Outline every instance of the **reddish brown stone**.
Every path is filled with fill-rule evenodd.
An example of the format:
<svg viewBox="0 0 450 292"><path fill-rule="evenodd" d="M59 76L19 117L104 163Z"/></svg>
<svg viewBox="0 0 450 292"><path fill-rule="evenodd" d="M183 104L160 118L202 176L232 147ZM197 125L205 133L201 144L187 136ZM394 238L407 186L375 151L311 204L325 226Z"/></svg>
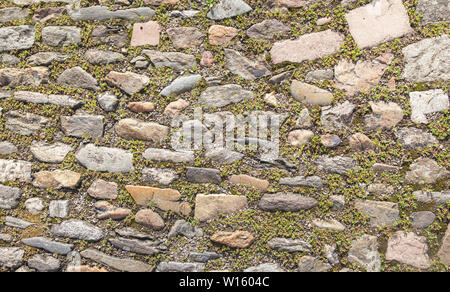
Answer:
<svg viewBox="0 0 450 292"><path fill-rule="evenodd" d="M164 220L156 213L149 209L145 209L140 211L136 214L135 219L136 223L140 224L153 229L156 230L160 230L164 228Z"/></svg>
<svg viewBox="0 0 450 292"><path fill-rule="evenodd" d="M247 248L253 243L255 239L253 235L250 233L246 231L241 231L229 232L219 231L221 232L217 232L210 237L211 241L235 248Z"/></svg>

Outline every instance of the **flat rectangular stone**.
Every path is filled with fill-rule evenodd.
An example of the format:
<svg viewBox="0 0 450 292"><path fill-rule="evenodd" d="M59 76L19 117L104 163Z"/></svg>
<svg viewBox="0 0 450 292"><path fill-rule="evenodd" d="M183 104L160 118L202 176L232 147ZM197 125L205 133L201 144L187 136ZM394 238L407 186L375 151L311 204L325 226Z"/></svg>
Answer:
<svg viewBox="0 0 450 292"><path fill-rule="evenodd" d="M35 39L35 27L26 25L20 26L14 26L4 27L0 28L0 52L4 51L15 50L19 50L31 48L33 46Z"/></svg>
<svg viewBox="0 0 450 292"><path fill-rule="evenodd" d="M15 180L22 181L31 181L31 171L32 163L26 161L14 160L6 160L0 159L0 182L17 181Z"/></svg>

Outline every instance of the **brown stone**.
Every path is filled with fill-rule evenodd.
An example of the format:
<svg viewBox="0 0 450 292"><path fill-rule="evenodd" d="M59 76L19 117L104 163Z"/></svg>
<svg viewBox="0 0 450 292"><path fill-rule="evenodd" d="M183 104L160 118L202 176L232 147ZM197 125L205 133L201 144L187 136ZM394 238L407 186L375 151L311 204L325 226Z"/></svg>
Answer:
<svg viewBox="0 0 450 292"><path fill-rule="evenodd" d="M155 107L153 103L151 102L130 102L127 107L132 111L137 112L150 112L155 110Z"/></svg>
<svg viewBox="0 0 450 292"><path fill-rule="evenodd" d="M211 241L231 247L236 248L247 248L253 243L255 239L253 235L250 233L246 231L239 231L231 232L219 231L221 232L217 232L210 237Z"/></svg>
<svg viewBox="0 0 450 292"><path fill-rule="evenodd" d="M135 219L136 223L140 224L153 229L156 230L160 230L164 228L165 224L163 219L156 213L149 209L143 209L145 210L141 210L135 215Z"/></svg>
<svg viewBox="0 0 450 292"><path fill-rule="evenodd" d="M128 94L131 95L140 91L146 87L150 82L150 80L147 76L138 74L131 72L126 72L124 73L112 71L106 76L106 81L111 85L116 86Z"/></svg>
<svg viewBox="0 0 450 292"><path fill-rule="evenodd" d="M177 4L180 0L144 0L144 4L149 5L173 5Z"/></svg>
<svg viewBox="0 0 450 292"><path fill-rule="evenodd" d="M412 232L407 233L403 231L397 231L388 241L388 245L386 255L386 260L391 261L396 261L405 264L413 266L417 268L426 269L430 267L431 265L427 252L428 252L428 247L425 237L418 236Z"/></svg>
<svg viewBox="0 0 450 292"><path fill-rule="evenodd" d="M104 219L121 220L132 214L132 212L130 209L122 208L118 208L112 205L106 201L99 201L93 206L100 212L97 216L98 219Z"/></svg>
<svg viewBox="0 0 450 292"><path fill-rule="evenodd" d="M349 139L349 143L351 148L356 151L361 151L372 150L374 147L372 140L365 135L361 133L357 133L352 135Z"/></svg>
<svg viewBox="0 0 450 292"><path fill-rule="evenodd" d="M333 95L332 93L328 91L312 85L295 80L293 80L291 86L291 93L294 98L299 101L313 105L319 105L321 106L330 105L332 101Z"/></svg>
<svg viewBox="0 0 450 292"><path fill-rule="evenodd" d="M164 112L164 114L174 117L174 116L178 116L184 109L190 105L191 104L183 99L179 99L179 100L169 103Z"/></svg>
<svg viewBox="0 0 450 292"><path fill-rule="evenodd" d="M301 146L306 144L309 143L314 136L313 132L309 130L295 130L291 132L290 132L288 136L288 142L293 146Z"/></svg>
<svg viewBox="0 0 450 292"><path fill-rule="evenodd" d="M34 178L33 185L40 188L51 188L55 189L68 188L74 189L79 185L81 178L81 174L72 171L64 170L56 170L54 171L42 171L34 174Z"/></svg>
<svg viewBox="0 0 450 292"><path fill-rule="evenodd" d="M201 31L197 28L193 27L176 27L167 30L167 33L175 48L179 49L188 48L192 48L200 46L204 40L204 36Z"/></svg>
<svg viewBox="0 0 450 292"><path fill-rule="evenodd" d="M80 266L68 266L66 271L69 272L108 272L105 268L93 267L91 267L86 265L82 265Z"/></svg>
<svg viewBox="0 0 450 292"><path fill-rule="evenodd" d="M205 51L202 55L201 62L200 60L200 65L204 67L210 67L212 66L214 61L214 57L213 53L209 51Z"/></svg>
<svg viewBox="0 0 450 292"><path fill-rule="evenodd" d="M208 195L198 194L196 198L195 214L195 218L201 221L209 220L217 217L221 214L228 215L242 210L247 207L247 198L244 196L231 195L221 194L212 194Z"/></svg>
<svg viewBox="0 0 450 292"><path fill-rule="evenodd" d="M447 230L444 236L440 250L438 251L438 255L439 257L445 265L450 266L450 223L447 228Z"/></svg>
<svg viewBox="0 0 450 292"><path fill-rule="evenodd" d="M169 128L165 126L156 123L150 122L149 123L133 119L123 119L118 122L114 128L117 135L126 139L137 139L146 141L159 142L168 136Z"/></svg>
<svg viewBox="0 0 450 292"><path fill-rule="evenodd" d="M113 200L117 198L118 194L118 187L116 183L112 182L108 182L101 179L97 179L99 180L94 181L90 187L87 191L88 194L92 197L97 199L110 200L108 199Z"/></svg>
<svg viewBox="0 0 450 292"><path fill-rule="evenodd" d="M150 21L145 23L135 23L133 26L133 30L131 39L130 46L142 46L146 45L157 46L160 40L160 29L161 31L160 25L154 21Z"/></svg>
<svg viewBox="0 0 450 292"><path fill-rule="evenodd" d="M231 42L232 39L237 36L239 30L235 28L219 25L215 25L211 26L208 32L209 38L209 43L212 45L217 46L221 46Z"/></svg>
<svg viewBox="0 0 450 292"><path fill-rule="evenodd" d="M265 191L268 189L269 185L269 181L256 178L246 175L240 174L242 175L232 175L229 180L232 183L237 184L250 186L255 188L261 191Z"/></svg>
<svg viewBox="0 0 450 292"><path fill-rule="evenodd" d="M383 101L377 102L371 102L369 103L371 107L373 114L367 116L365 120L366 126L368 128L371 130L377 130L390 129L398 124L403 118L403 110L398 104L391 102L388 103Z"/></svg>

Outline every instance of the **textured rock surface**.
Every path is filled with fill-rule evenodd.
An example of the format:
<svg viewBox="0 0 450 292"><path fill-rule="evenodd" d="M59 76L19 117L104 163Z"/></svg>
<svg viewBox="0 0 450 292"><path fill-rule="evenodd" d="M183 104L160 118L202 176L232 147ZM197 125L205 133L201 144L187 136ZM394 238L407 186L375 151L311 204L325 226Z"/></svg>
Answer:
<svg viewBox="0 0 450 292"><path fill-rule="evenodd" d="M32 26L23 25L23 26L0 27L0 51L6 51L15 50L28 49L32 47L35 41L35 28Z"/></svg>
<svg viewBox="0 0 450 292"><path fill-rule="evenodd" d="M431 266L429 258L427 253L428 251L428 246L425 237L418 236L412 232L407 233L402 231L397 231L393 236L389 238L387 250L386 255L386 259L389 260L397 261L401 263L413 266L418 268L425 269L429 268Z"/></svg>
<svg viewBox="0 0 450 292"><path fill-rule="evenodd" d="M358 264L364 268L369 272L379 272L381 267L381 262L380 255L378 251L378 247L377 238L374 236L366 235L366 234L353 241L348 255L348 260L352 263Z"/></svg>
<svg viewBox="0 0 450 292"><path fill-rule="evenodd" d="M93 170L97 171L116 172L128 172L134 170L132 159L133 156L131 152L122 149L102 147L97 147L92 144L88 144L88 145L78 151L75 156L80 163L87 168Z"/></svg>
<svg viewBox="0 0 450 292"><path fill-rule="evenodd" d="M205 195L199 194L196 198L195 218L199 219L200 221L204 221L209 220L215 218L219 216L219 214L228 215L242 210L247 207L247 198L243 196L239 196L220 194L215 194Z"/></svg>

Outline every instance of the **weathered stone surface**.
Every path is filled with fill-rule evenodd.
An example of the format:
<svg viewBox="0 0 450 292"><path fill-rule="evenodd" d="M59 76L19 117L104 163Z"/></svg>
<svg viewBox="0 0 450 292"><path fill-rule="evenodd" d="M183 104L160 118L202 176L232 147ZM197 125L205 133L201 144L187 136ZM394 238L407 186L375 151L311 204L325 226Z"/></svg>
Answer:
<svg viewBox="0 0 450 292"><path fill-rule="evenodd" d="M74 150L72 146L58 142L53 144L49 144L43 141L33 141L30 147L31 152L35 158L42 162L53 163L61 163L64 159L68 153Z"/></svg>
<svg viewBox="0 0 450 292"><path fill-rule="evenodd" d="M47 26L42 29L42 40L44 44L55 47L62 46L67 46L77 44L81 42L81 29L75 26Z"/></svg>
<svg viewBox="0 0 450 292"><path fill-rule="evenodd" d="M314 60L329 55L337 53L340 46L344 44L344 36L339 33L329 30L317 32L300 36L297 40L287 40L275 43L272 48L271 52L272 62L275 64L286 62L300 63L306 60Z"/></svg>
<svg viewBox="0 0 450 292"><path fill-rule="evenodd" d="M281 272L285 272L278 264L268 263L264 263L259 265L247 268L242 272L251 272L268 273Z"/></svg>
<svg viewBox="0 0 450 292"><path fill-rule="evenodd" d="M132 102L127 105L127 106L131 111L138 112L150 112L155 110L155 105L151 102Z"/></svg>
<svg viewBox="0 0 450 292"><path fill-rule="evenodd" d="M186 178L189 182L201 184L204 183L213 183L217 184L221 183L222 179L220 175L220 171L215 169L206 168L188 167L187 170L186 174Z"/></svg>
<svg viewBox="0 0 450 292"><path fill-rule="evenodd" d="M205 266L204 264L198 263L191 263L171 262L161 262L158 266L156 270L158 272L204 272Z"/></svg>
<svg viewBox="0 0 450 292"><path fill-rule="evenodd" d="M412 232L397 231L393 236L389 238L387 250L386 255L386 260L391 261L396 261L405 264L410 265L414 267L422 269L428 269L431 265L430 260L427 253L428 251L428 247L425 237L418 236Z"/></svg>
<svg viewBox="0 0 450 292"><path fill-rule="evenodd" d="M374 146L374 144L372 140L365 135L361 133L356 133L349 137L349 144L352 149L356 151L360 151L373 150Z"/></svg>
<svg viewBox="0 0 450 292"><path fill-rule="evenodd" d="M327 263L325 263L316 258L309 256L304 256L299 260L298 267L298 271L301 272L326 272L330 271L332 267Z"/></svg>
<svg viewBox="0 0 450 292"><path fill-rule="evenodd" d="M205 157L217 162L221 163L230 164L234 163L234 162L242 160L244 156L244 154L226 149L227 148L214 148L209 150L205 153Z"/></svg>
<svg viewBox="0 0 450 292"><path fill-rule="evenodd" d="M20 59L15 56L8 54L0 54L0 64L5 64L10 66L14 66L20 63Z"/></svg>
<svg viewBox="0 0 450 292"><path fill-rule="evenodd" d="M214 25L209 28L208 32L209 38L209 44L216 46L219 46L224 45L231 42L233 38L235 38L238 34L238 29L221 25Z"/></svg>
<svg viewBox="0 0 450 292"><path fill-rule="evenodd" d="M17 207L19 203L19 201L22 195L22 191L18 188L5 186L0 184L0 209L13 209ZM0 161L0 166L2 163L0 159ZM31 172L31 167L30 170Z"/></svg>
<svg viewBox="0 0 450 292"><path fill-rule="evenodd" d="M247 58L237 51L230 49L225 49L225 59L227 67L232 73L240 76L245 80L254 80L267 75L271 72L263 65L258 62L256 62Z"/></svg>
<svg viewBox="0 0 450 292"><path fill-rule="evenodd" d="M40 130L48 125L49 119L45 118L45 117L30 113L21 114L20 112L16 111L10 111L5 114L6 122L4 127L8 130L22 135L29 136L38 134Z"/></svg>
<svg viewBox="0 0 450 292"><path fill-rule="evenodd" d="M349 29L359 48L365 48L372 47L403 36L413 32L409 22L409 16L401 0L377 0L364 6L352 10L346 14L346 18L349 25Z"/></svg>
<svg viewBox="0 0 450 292"><path fill-rule="evenodd" d="M160 94L163 96L166 96L175 97L183 93L191 90L196 87L196 84L202 79L202 75L192 75L190 76L183 76L176 79L168 86L163 89Z"/></svg>
<svg viewBox="0 0 450 292"><path fill-rule="evenodd" d="M413 227L422 229L426 228L433 223L436 217L437 216L433 213L429 211L422 211L418 212L415 212L411 214L411 219L412 223L411 224Z"/></svg>
<svg viewBox="0 0 450 292"><path fill-rule="evenodd" d="M124 59L124 55L112 51L108 51L93 49L88 49L84 55L84 59L90 63L96 65L104 65L116 63L121 61Z"/></svg>
<svg viewBox="0 0 450 292"><path fill-rule="evenodd" d="M430 203L434 202L440 204L445 204L446 202L450 202L450 191L446 190L448 191L437 192L419 191L417 191L413 192L413 196L420 202L426 203Z"/></svg>
<svg viewBox="0 0 450 292"><path fill-rule="evenodd" d="M339 136L331 134L324 134L326 135L322 135L320 138L322 145L323 145L328 148L332 148L337 146L341 144L342 142L342 141L339 137Z"/></svg>
<svg viewBox="0 0 450 292"><path fill-rule="evenodd" d="M265 191L268 189L269 185L269 181L260 179L246 175L242 174L240 175L232 175L229 180L231 183L236 184L250 186L255 188L261 191Z"/></svg>
<svg viewBox="0 0 450 292"><path fill-rule="evenodd" d="M121 238L110 238L108 241L114 246L125 251L131 252L144 255L156 255L162 252L162 250L158 248L158 242L146 240L129 239Z"/></svg>
<svg viewBox="0 0 450 292"><path fill-rule="evenodd" d="M208 12L207 16L209 19L216 20L221 20L234 17L240 15L250 12L252 9L247 3L242 0L221 0Z"/></svg>
<svg viewBox="0 0 450 292"><path fill-rule="evenodd" d="M398 167L386 164L380 163L375 163L373 166L373 170L376 172L380 173L384 172L393 173L398 172L400 169L400 167Z"/></svg>
<svg viewBox="0 0 450 292"><path fill-rule="evenodd" d="M282 252L287 252L291 253L298 252L309 252L311 248L311 245L307 242L300 239L278 238L273 238L267 242L268 246L272 249Z"/></svg>
<svg viewBox="0 0 450 292"><path fill-rule="evenodd" d="M101 108L105 111L107 112L111 112L115 111L119 103L119 99L113 93L109 92L105 92L98 96L97 100L100 107Z"/></svg>
<svg viewBox="0 0 450 292"><path fill-rule="evenodd" d="M215 233L210 237L211 241L224 245L235 248L247 248L253 243L255 239L253 235L249 232L245 231L240 231L230 232L220 231Z"/></svg>
<svg viewBox="0 0 450 292"><path fill-rule="evenodd" d="M365 124L368 129L373 130L379 130L390 129L398 124L403 118L403 110L397 103L380 101L378 102L371 102L369 103L373 113L366 116L365 120Z"/></svg>
<svg viewBox="0 0 450 292"><path fill-rule="evenodd" d="M180 1L178 0L144 0L145 5L146 4L153 5L174 5L178 3Z"/></svg>
<svg viewBox="0 0 450 292"><path fill-rule="evenodd" d="M22 266L23 258L25 252L22 248L14 247L0 247L0 266L15 269L13 268L18 268L21 264Z"/></svg>
<svg viewBox="0 0 450 292"><path fill-rule="evenodd" d="M16 20L24 19L28 17L30 10L26 8L16 7L9 7L1 9L0 10L0 23L4 23Z"/></svg>
<svg viewBox="0 0 450 292"><path fill-rule="evenodd" d="M295 80L293 80L291 86L291 93L294 98L299 101L302 102L313 105L319 105L321 106L330 105L332 101L333 95L332 93L328 91L312 85Z"/></svg>
<svg viewBox="0 0 450 292"><path fill-rule="evenodd" d="M428 120L425 114L429 114L446 110L449 108L449 98L447 94L441 89L436 89L432 90L424 91L409 92L411 108L411 121L418 123L428 123Z"/></svg>
<svg viewBox="0 0 450 292"><path fill-rule="evenodd" d="M191 104L183 99L179 99L179 100L172 102L168 104L164 111L164 114L169 116L174 117L178 116L182 111L190 105Z"/></svg>
<svg viewBox="0 0 450 292"><path fill-rule="evenodd" d="M445 21L450 22L450 8L447 0L419 0L417 4L417 11L422 15L421 24L430 24Z"/></svg>
<svg viewBox="0 0 450 292"><path fill-rule="evenodd" d="M92 260L100 264L105 265L119 271L128 272L152 272L153 270L152 266L142 262L131 259L123 259L115 257L109 256L96 250L92 248L88 248L90 249L85 250L80 253L82 257Z"/></svg>
<svg viewBox="0 0 450 292"><path fill-rule="evenodd" d="M17 50L28 49L32 47L35 41L35 26L21 25L23 26L18 26L0 27L0 52L4 51Z"/></svg>
<svg viewBox="0 0 450 292"><path fill-rule="evenodd" d="M357 264L363 267L369 272L379 272L381 267L381 262L380 255L378 251L378 246L377 237L365 234L361 237L352 241L352 245L350 249L348 254L348 258L349 262Z"/></svg>
<svg viewBox="0 0 450 292"><path fill-rule="evenodd" d="M82 89L86 89L90 90L99 91L100 88L96 79L90 74L84 70L80 67L74 67L64 71L58 78L57 81L59 84L64 85L68 87Z"/></svg>
<svg viewBox="0 0 450 292"><path fill-rule="evenodd" d="M14 153L18 151L18 148L13 144L9 142L5 141L1 142L0 143L0 155L4 155L6 156Z"/></svg>
<svg viewBox="0 0 450 292"><path fill-rule="evenodd" d="M0 159L0 182L16 181L27 181L31 180L31 169L32 165L30 162L18 160L8 160ZM4 192L10 191L10 189L5 189Z"/></svg>
<svg viewBox="0 0 450 292"><path fill-rule="evenodd" d="M123 237L140 239L145 240L153 240L154 238L153 236L146 233L141 232L133 228L129 227L125 227L120 229L115 229L115 232L119 235Z"/></svg>
<svg viewBox="0 0 450 292"><path fill-rule="evenodd" d="M305 145L310 142L313 137L314 137L314 133L312 131L308 130L294 130L289 133L288 138L288 143L292 145L293 146L301 146Z"/></svg>
<svg viewBox="0 0 450 292"><path fill-rule="evenodd" d="M49 207L49 213L50 217L55 218L64 218L68 216L69 216L70 208L70 201L66 200L54 200L50 202Z"/></svg>
<svg viewBox="0 0 450 292"><path fill-rule="evenodd" d="M245 90L239 85L233 84L228 84L228 85L208 87L205 91L202 92L198 100L198 103L203 104L207 108L219 107L224 107L233 103L238 103L247 100L252 99L254 95L253 92Z"/></svg>
<svg viewBox="0 0 450 292"><path fill-rule="evenodd" d="M94 42L98 42L102 44L113 46L121 48L126 46L128 42L128 36L127 32L119 30L121 28L110 28L104 25L99 25L93 29L92 34L92 39Z"/></svg>
<svg viewBox="0 0 450 292"><path fill-rule="evenodd" d="M146 159L158 162L170 162L177 163L188 162L192 162L194 159L194 153L190 151L184 152L178 151L174 151L163 149L149 148L143 152L142 156Z"/></svg>
<svg viewBox="0 0 450 292"><path fill-rule="evenodd" d="M157 46L160 41L160 35L161 27L157 22L153 21L149 21L145 23L135 23L133 26L133 30L131 38L130 46L142 46L146 45Z"/></svg>
<svg viewBox="0 0 450 292"><path fill-rule="evenodd" d="M45 8L41 8L34 10L34 14L32 18L33 23L34 22L39 22L44 23L50 20L51 19L58 17L62 15L68 15L68 8L66 7L43 7Z"/></svg>
<svg viewBox="0 0 450 292"><path fill-rule="evenodd" d="M449 56L450 38L447 34L439 37L424 39L418 42L405 47L402 51L405 57L406 64L403 72L403 76L407 81L418 82L443 81L450 80L450 60Z"/></svg>
<svg viewBox="0 0 450 292"><path fill-rule="evenodd" d="M182 53L174 52L162 52L154 50L143 50L143 54L148 56L155 67L168 67L178 72L188 70L197 65L196 58L192 55Z"/></svg>
<svg viewBox="0 0 450 292"><path fill-rule="evenodd" d="M441 260L445 265L450 266L450 223L447 228L447 230L444 236L440 250L438 251L438 255ZM1 255L1 251L0 253Z"/></svg>
<svg viewBox="0 0 450 292"><path fill-rule="evenodd" d="M329 106L322 107L321 121L324 128L331 131L336 131L340 130L344 128L345 129L349 127L353 119L353 113L355 109L355 105L349 102L348 100L343 103L337 105L333 107Z"/></svg>
<svg viewBox="0 0 450 292"><path fill-rule="evenodd" d="M291 29L289 25L286 25L279 21L275 19L269 19L254 25L250 27L247 31L247 35L251 38L260 39L264 39L268 40L272 39L277 35L284 35L289 33Z"/></svg>
<svg viewBox="0 0 450 292"><path fill-rule="evenodd" d="M204 235L202 229L196 227L192 225L184 220L177 220L173 226L172 227L168 235L169 238L174 237L180 235L184 236L188 238L201 237Z"/></svg>
<svg viewBox="0 0 450 292"><path fill-rule="evenodd" d="M336 80L335 85L337 88L345 90L348 95L353 96L359 93L366 92L371 88L379 84L384 73L387 70L388 66L394 58L393 54L388 53L374 60L359 60L356 64L346 59L341 60L334 68L335 80Z"/></svg>
<svg viewBox="0 0 450 292"><path fill-rule="evenodd" d="M198 194L196 198L195 213L195 218L201 221L205 221L216 218L221 214L225 215L229 215L237 212L242 210L246 208L248 204L246 196L241 196L221 194L212 194L208 195Z"/></svg>
<svg viewBox="0 0 450 292"><path fill-rule="evenodd" d="M191 208L187 202L180 202L181 194L177 190L169 189L163 189L151 187L141 186L137 186L127 185L125 188L131 195L138 205L145 206L149 203L151 203L155 205L162 210L167 211L169 210L186 215L190 214Z"/></svg>
<svg viewBox="0 0 450 292"><path fill-rule="evenodd" d="M118 87L125 92L130 95L139 92L143 89L150 83L150 79L146 76L130 72L123 73L112 71L106 76L106 81L112 85Z"/></svg>
<svg viewBox="0 0 450 292"><path fill-rule="evenodd" d="M397 138L399 143L403 145L405 148L410 149L424 148L438 143L438 140L430 133L421 130L416 128L412 128L406 127L408 128L400 128L395 134Z"/></svg>
<svg viewBox="0 0 450 292"><path fill-rule="evenodd" d="M314 208L319 203L315 199L308 197L303 196L299 194L291 193L277 193L273 194L265 194L262 198L259 204L259 208L263 210L270 211L297 211Z"/></svg>
<svg viewBox="0 0 450 292"><path fill-rule="evenodd" d="M38 66L47 66L53 63L54 62L62 62L68 59L70 57L67 55L55 52L40 52L31 56L26 60L28 60L30 64Z"/></svg>
<svg viewBox="0 0 450 292"><path fill-rule="evenodd" d="M95 242L99 241L105 237L103 230L91 224L80 220L72 219L67 221L64 221L60 224L56 224L51 227L51 232L54 236L83 240L91 242Z"/></svg>
<svg viewBox="0 0 450 292"><path fill-rule="evenodd" d="M13 228L26 229L29 227L38 225L35 223L33 223L23 220L22 219L10 216L7 216L5 219L5 225Z"/></svg>
<svg viewBox="0 0 450 292"><path fill-rule="evenodd" d="M359 200L355 203L355 207L366 216L370 216L370 225L375 227L384 226L389 226L393 224L400 219L398 207L398 204L389 202L376 201L366 200Z"/></svg>
<svg viewBox="0 0 450 292"><path fill-rule="evenodd" d="M28 266L33 269L37 270L39 272L56 272L60 270L61 264L60 260L48 255L42 255L38 254L33 256L28 260Z"/></svg>
<svg viewBox="0 0 450 292"><path fill-rule="evenodd" d="M155 15L155 11L153 9L146 7L141 7L122 10L110 11L107 6L93 6L89 7L83 8L71 11L69 15L75 21L87 21L91 20L104 21L111 19L121 19L131 21L149 20Z"/></svg>
<svg viewBox="0 0 450 292"><path fill-rule="evenodd" d="M353 170L358 170L358 162L353 159L349 157L345 157L341 156L330 157L325 155L321 155L312 162L320 169L327 172L340 174L344 174L348 171Z"/></svg>
<svg viewBox="0 0 450 292"><path fill-rule="evenodd" d="M149 123L133 119L122 119L116 124L114 128L117 135L126 139L137 139L147 141L151 141L155 143L161 141L168 136L169 132L169 128L165 126L156 123L150 122Z"/></svg>
<svg viewBox="0 0 450 292"><path fill-rule="evenodd" d="M42 84L48 82L49 73L49 69L45 67L33 67L29 68L22 69L14 68L8 68L0 69L0 87L7 87L14 88L22 85L25 86L38 86Z"/></svg>
<svg viewBox="0 0 450 292"><path fill-rule="evenodd" d="M54 171L42 171L34 174L34 178L33 185L39 188L50 188L57 189L66 188L75 189L79 185L81 178L81 174L72 171L66 170L56 170Z"/></svg>
<svg viewBox="0 0 450 292"><path fill-rule="evenodd" d="M0 241L6 242L7 243L12 242L14 238L13 237L12 235L3 233L0 233Z"/></svg>
<svg viewBox="0 0 450 292"><path fill-rule="evenodd" d="M177 172L169 168L146 168L142 170L142 181L164 185L169 185L179 178L178 177Z"/></svg>
<svg viewBox="0 0 450 292"><path fill-rule="evenodd" d="M73 245L71 244L67 244L54 241L49 238L43 237L31 237L33 238L28 238L22 239L22 243L28 246L45 250L46 251L53 254L54 253L58 254L65 255L72 251Z"/></svg>
<svg viewBox="0 0 450 292"><path fill-rule="evenodd" d="M165 224L163 219L156 213L149 209L143 209L145 210L140 210L137 214L136 212L135 219L136 223L140 224L147 227L151 228L155 230L160 230L164 228Z"/></svg>
<svg viewBox="0 0 450 292"><path fill-rule="evenodd" d="M336 220L332 219L333 220L328 220L314 219L312 222L314 227L321 229L336 231L343 231L345 230L345 226L341 223Z"/></svg>
<svg viewBox="0 0 450 292"><path fill-rule="evenodd" d="M221 258L221 255L218 254L214 252L206 252L200 253L196 252L192 252L189 254L189 258L194 261L197 262L206 263L210 261L211 260L215 260Z"/></svg>
<svg viewBox="0 0 450 292"><path fill-rule="evenodd" d="M321 188L323 187L323 183L321 178L317 176L307 176L309 177L301 176L296 176L298 177L286 178L281 178L279 182L280 185L286 185L292 187L300 187L304 186L311 187Z"/></svg>
<svg viewBox="0 0 450 292"><path fill-rule="evenodd" d="M48 95L35 92L23 91L19 91L14 94L14 99L19 101L26 102L41 104L50 104L73 108L74 109L79 108L85 104L80 100L74 99L66 95L58 95L52 94Z"/></svg>
<svg viewBox="0 0 450 292"><path fill-rule="evenodd" d="M429 158L422 157L417 159L410 165L410 169L405 175L405 179L406 183L413 184L435 184L438 180L443 179L449 176L450 172L443 167L438 165L436 161Z"/></svg>
<svg viewBox="0 0 450 292"><path fill-rule="evenodd" d="M323 81L326 80L333 80L334 78L334 71L331 69L321 69L317 70L314 70L307 73L305 77L305 81L310 83Z"/></svg>
<svg viewBox="0 0 450 292"><path fill-rule="evenodd" d="M128 216L132 214L132 210L125 208L119 208L114 206L108 202L106 201L98 201L94 204L94 208L96 209L97 214L97 218L102 220L107 219L118 220L122 220L126 218Z"/></svg>
<svg viewBox="0 0 450 292"><path fill-rule="evenodd" d="M82 113L78 113L72 116L61 116L61 126L66 136L70 136L77 137L81 138L86 135L95 138L99 138L103 136L104 124L103 122L104 116L98 115L91 115Z"/></svg>
<svg viewBox="0 0 450 292"><path fill-rule="evenodd" d="M26 207L27 211L33 214L37 214L41 212L45 207L43 202L42 199L38 198L34 197L36 198L31 198L26 200L24 204L25 204L25 209Z"/></svg>
<svg viewBox="0 0 450 292"><path fill-rule="evenodd" d="M203 43L204 37L203 33L198 28L192 27L175 27L167 30L167 33L174 47L177 49L194 48L199 46Z"/></svg>
<svg viewBox="0 0 450 292"><path fill-rule="evenodd" d="M116 173L125 172L129 172L134 170L132 159L134 155L130 152L122 149L103 147L98 147L93 144L89 144L77 151L75 156L79 163L90 170L99 171L111 172Z"/></svg>

